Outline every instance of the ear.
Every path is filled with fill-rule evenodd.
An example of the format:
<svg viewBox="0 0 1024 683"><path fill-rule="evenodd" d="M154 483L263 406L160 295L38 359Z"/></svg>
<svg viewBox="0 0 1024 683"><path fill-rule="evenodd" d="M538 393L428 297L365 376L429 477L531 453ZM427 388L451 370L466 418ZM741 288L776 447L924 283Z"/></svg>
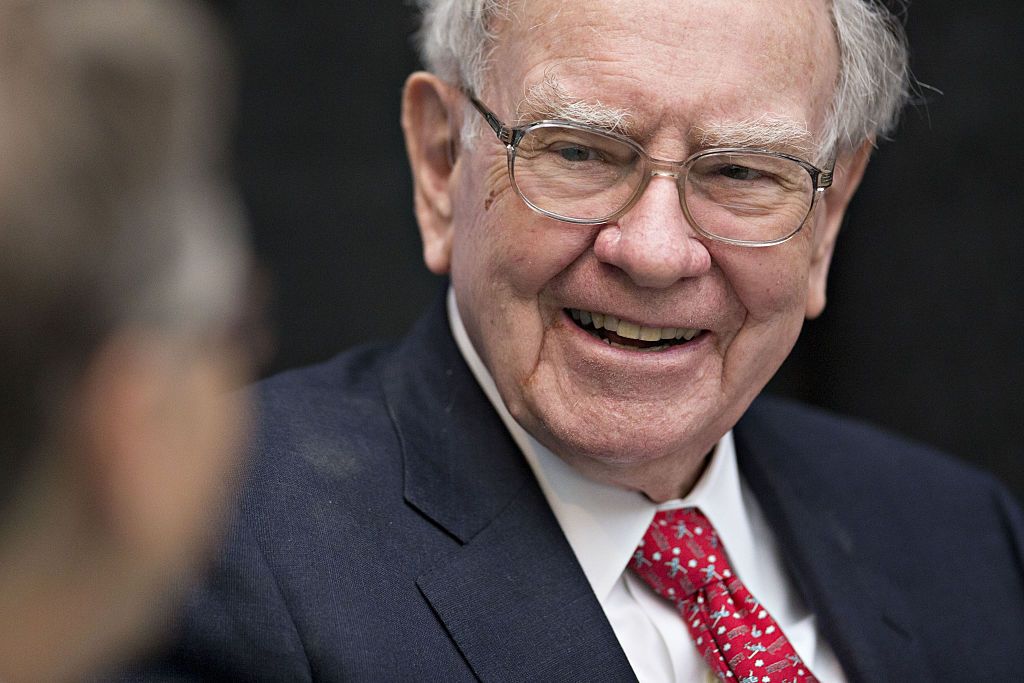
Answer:
<svg viewBox="0 0 1024 683"><path fill-rule="evenodd" d="M98 523L110 541L134 546L141 529L149 528L151 509L144 504L145 500L159 501L150 464L165 458L161 418L168 379L161 353L154 338L118 331L104 342L90 359L77 394L76 421L83 441L81 450Z"/></svg>
<svg viewBox="0 0 1024 683"><path fill-rule="evenodd" d="M833 183L825 192L823 197L824 207L823 216L819 219L815 236L808 280L808 292L805 315L809 319L817 318L825 308L827 278L834 248L848 205L860 183L874 146L874 140L867 140L860 147L842 154L836 161Z"/></svg>
<svg viewBox="0 0 1024 683"><path fill-rule="evenodd" d="M205 543L212 514L219 508L220 488L229 488L241 420L229 398L221 395L228 382L220 377L236 371L223 362L203 360L180 340L152 331L129 329L115 332L93 356L80 386L78 420L83 436L88 479L98 522L111 542L131 553L136 566L162 555L171 569L191 560L194 546Z"/></svg>
<svg viewBox="0 0 1024 683"><path fill-rule="evenodd" d="M452 210L451 181L457 149L458 122L450 120L449 109L452 88L428 72L415 72L409 76L404 87L402 107L402 126L413 179L415 211L423 243L424 262L434 274L443 275L449 271L452 241Z"/></svg>

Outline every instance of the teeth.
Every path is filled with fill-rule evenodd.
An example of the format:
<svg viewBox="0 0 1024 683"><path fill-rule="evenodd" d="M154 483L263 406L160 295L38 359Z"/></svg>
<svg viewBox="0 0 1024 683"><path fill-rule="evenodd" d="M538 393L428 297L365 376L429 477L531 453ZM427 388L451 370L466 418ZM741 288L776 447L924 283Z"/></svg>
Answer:
<svg viewBox="0 0 1024 683"><path fill-rule="evenodd" d="M620 320L618 327L617 334L622 337L632 339L639 339L640 333L640 326L630 322Z"/></svg>
<svg viewBox="0 0 1024 683"><path fill-rule="evenodd" d="M643 341L660 341L661 337L661 328L641 327L639 337Z"/></svg>
<svg viewBox="0 0 1024 683"><path fill-rule="evenodd" d="M592 326L596 329L603 329L617 333L620 337L650 342L664 340L683 340L690 341L700 333L701 329L672 327L649 327L622 320L613 315L587 311L580 309L569 309L572 318L584 325Z"/></svg>

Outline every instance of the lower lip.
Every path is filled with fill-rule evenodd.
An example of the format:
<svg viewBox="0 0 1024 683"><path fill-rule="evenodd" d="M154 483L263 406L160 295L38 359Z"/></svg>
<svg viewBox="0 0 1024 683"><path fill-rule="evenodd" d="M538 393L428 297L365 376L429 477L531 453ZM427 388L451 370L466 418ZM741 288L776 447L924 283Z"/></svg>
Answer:
<svg viewBox="0 0 1024 683"><path fill-rule="evenodd" d="M666 349L655 351L634 350L611 345L600 338L588 332L578 325L563 308L561 323L579 338L584 341L595 351L610 354L619 359L624 358L636 363L657 363L672 362L681 356L688 355L702 349L710 341L710 334L705 330L688 342L671 346Z"/></svg>

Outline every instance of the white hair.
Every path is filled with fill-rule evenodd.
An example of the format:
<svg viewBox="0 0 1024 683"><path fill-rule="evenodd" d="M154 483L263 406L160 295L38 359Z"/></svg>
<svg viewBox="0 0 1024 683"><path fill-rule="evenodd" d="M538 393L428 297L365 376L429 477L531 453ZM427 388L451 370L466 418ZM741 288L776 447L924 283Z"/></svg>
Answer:
<svg viewBox="0 0 1024 683"><path fill-rule="evenodd" d="M895 127L902 109L910 95L909 55L906 36L902 25L886 7L873 0L831 0L831 14L840 53L840 69L835 91L821 139L823 143L834 151L855 148L865 141L890 134Z"/></svg>
<svg viewBox="0 0 1024 683"><path fill-rule="evenodd" d="M823 156L854 148L863 142L891 133L910 92L909 57L905 33L901 24L886 7L876 0L830 0L830 11L840 55L840 67L834 95L819 142L819 153ZM418 40L421 58L428 69L449 82L481 92L495 38L493 27L497 18L508 17L513 0L416 0L423 14Z"/></svg>
<svg viewBox="0 0 1024 683"><path fill-rule="evenodd" d="M464 86L477 93L481 92L485 73L493 44L494 33L491 28L496 18L507 15L510 9L510 0L415 0L423 13L422 22L418 37L421 59L432 72L450 82Z"/></svg>

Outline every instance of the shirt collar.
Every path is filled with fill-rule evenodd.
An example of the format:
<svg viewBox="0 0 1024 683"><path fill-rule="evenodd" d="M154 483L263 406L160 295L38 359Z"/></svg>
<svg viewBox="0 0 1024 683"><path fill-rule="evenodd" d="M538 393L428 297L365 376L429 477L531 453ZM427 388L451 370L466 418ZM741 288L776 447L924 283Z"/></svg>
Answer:
<svg viewBox="0 0 1024 683"><path fill-rule="evenodd" d="M470 341L459 314L453 289L448 289L447 304L451 331L458 347L473 374L531 467L550 506L596 596L603 604L627 565L656 511L687 506L698 506L712 522L729 553L734 569L742 575L744 567L754 563L752 534L739 475L732 432L727 432L718 443L705 470L691 491L683 498L656 505L640 493L587 479L538 441L516 422L507 409L490 374Z"/></svg>

